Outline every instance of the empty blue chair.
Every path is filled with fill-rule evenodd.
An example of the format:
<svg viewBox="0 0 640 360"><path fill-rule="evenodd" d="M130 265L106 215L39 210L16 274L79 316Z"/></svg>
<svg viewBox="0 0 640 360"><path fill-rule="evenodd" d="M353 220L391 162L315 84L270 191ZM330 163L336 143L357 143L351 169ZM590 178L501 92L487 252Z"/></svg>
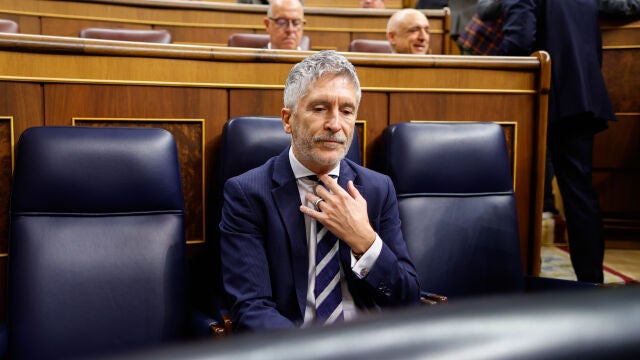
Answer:
<svg viewBox="0 0 640 360"><path fill-rule="evenodd" d="M12 359L48 359L92 356L116 353L168 343L182 339L185 333L185 257L184 204L175 142L171 134L165 130L148 128L111 128L38 127L25 130L18 143L10 206L9 312L9 351Z"/></svg>
<svg viewBox="0 0 640 360"><path fill-rule="evenodd" d="M422 290L446 296L450 299L487 294L521 292L529 288L544 289L595 286L590 284L561 280L525 277L522 266L513 180L504 133L499 125L494 123L455 123L433 122L429 123L398 123L387 128L383 135L385 172L391 177L396 188L403 233L410 253L415 263Z"/></svg>
<svg viewBox="0 0 640 360"><path fill-rule="evenodd" d="M219 174L222 180L221 185L229 178L240 174L263 164L270 158L279 154L291 144L291 136L285 132L280 117L244 116L230 119L224 126L222 138L221 165ZM352 143L346 157L358 164L362 164L358 137L355 133Z"/></svg>

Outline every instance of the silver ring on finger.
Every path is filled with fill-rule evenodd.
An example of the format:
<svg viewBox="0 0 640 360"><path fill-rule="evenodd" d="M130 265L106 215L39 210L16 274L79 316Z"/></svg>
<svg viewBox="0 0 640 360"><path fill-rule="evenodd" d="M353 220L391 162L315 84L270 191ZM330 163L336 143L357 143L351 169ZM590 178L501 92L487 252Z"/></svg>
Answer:
<svg viewBox="0 0 640 360"><path fill-rule="evenodd" d="M319 203L325 200L321 198L317 198L319 199L315 200L314 204L315 208L319 210Z"/></svg>

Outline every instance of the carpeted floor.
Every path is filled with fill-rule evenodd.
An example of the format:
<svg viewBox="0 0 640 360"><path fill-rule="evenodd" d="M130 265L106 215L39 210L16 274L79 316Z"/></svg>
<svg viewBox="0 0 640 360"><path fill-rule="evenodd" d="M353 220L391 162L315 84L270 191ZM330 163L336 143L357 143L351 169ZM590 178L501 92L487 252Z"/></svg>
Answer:
<svg viewBox="0 0 640 360"><path fill-rule="evenodd" d="M542 260L540 276L547 277L573 280L577 279L570 262L568 247L564 246L542 246L541 251L541 258ZM615 269L605 266L604 269L604 283L629 283L638 282L639 279L635 279Z"/></svg>

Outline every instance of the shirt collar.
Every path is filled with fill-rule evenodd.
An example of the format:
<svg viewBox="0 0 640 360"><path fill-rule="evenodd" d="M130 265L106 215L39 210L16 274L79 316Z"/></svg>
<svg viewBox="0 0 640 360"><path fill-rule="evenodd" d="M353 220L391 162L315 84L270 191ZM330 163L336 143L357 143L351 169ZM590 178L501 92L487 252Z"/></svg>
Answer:
<svg viewBox="0 0 640 360"><path fill-rule="evenodd" d="M268 49L272 49L271 45L271 41L270 43L269 41L266 48ZM299 51L301 51L302 50L300 46L299 46L295 49Z"/></svg>
<svg viewBox="0 0 640 360"><path fill-rule="evenodd" d="M306 168L303 164L298 161L293 152L292 147L289 147L289 161L295 177L297 179L305 177L312 175L317 175L310 170ZM334 175L338 178L340 171L340 161L329 173L329 175Z"/></svg>

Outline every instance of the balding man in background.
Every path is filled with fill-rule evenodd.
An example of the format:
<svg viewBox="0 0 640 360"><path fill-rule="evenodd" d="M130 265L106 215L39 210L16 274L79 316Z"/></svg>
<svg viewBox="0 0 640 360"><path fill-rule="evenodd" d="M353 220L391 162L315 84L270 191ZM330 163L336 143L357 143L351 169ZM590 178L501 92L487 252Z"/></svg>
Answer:
<svg viewBox="0 0 640 360"><path fill-rule="evenodd" d="M429 50L429 23L427 17L420 11L413 9L407 8L394 13L391 17L388 22L386 35L394 53L409 54L427 54Z"/></svg>
<svg viewBox="0 0 640 360"><path fill-rule="evenodd" d="M302 3L298 0L271 0L264 22L266 30L270 37L270 41L266 48L273 49L279 49L300 50L300 45L303 35L303 30L305 22Z"/></svg>

